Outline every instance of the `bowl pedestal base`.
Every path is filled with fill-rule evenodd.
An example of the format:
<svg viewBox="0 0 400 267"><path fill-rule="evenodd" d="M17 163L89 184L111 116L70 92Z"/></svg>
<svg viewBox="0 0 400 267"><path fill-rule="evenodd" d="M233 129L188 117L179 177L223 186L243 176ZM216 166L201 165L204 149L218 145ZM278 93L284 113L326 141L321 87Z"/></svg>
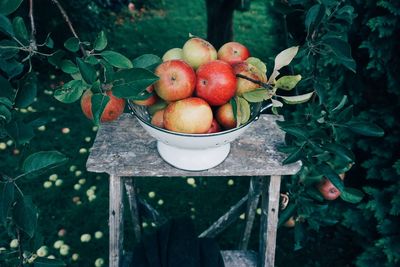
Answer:
<svg viewBox="0 0 400 267"><path fill-rule="evenodd" d="M175 167L183 170L194 171L200 171L209 169L214 167L218 165L223 162L228 155L230 150L230 143L221 146L202 149L187 149L168 145L162 142L157 141L157 149L160 155L164 160L170 164Z"/></svg>

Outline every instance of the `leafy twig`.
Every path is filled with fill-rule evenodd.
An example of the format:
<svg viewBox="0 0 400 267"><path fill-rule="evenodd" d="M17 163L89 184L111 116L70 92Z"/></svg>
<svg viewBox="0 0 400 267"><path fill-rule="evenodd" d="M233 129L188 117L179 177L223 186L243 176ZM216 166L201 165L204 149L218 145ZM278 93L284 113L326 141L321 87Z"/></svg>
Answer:
<svg viewBox="0 0 400 267"><path fill-rule="evenodd" d="M86 51L83 46L72 24L65 10L61 5L58 0L51 0L57 7L61 13L65 21L68 25L71 32L72 32L73 36L79 40L79 44L80 48L81 51L84 56L86 55Z"/></svg>
<svg viewBox="0 0 400 267"><path fill-rule="evenodd" d="M269 84L262 82L258 80L256 80L241 74L236 74L236 77L242 78L252 82L256 84L261 86L262 87L269 89L274 89L272 88L274 87Z"/></svg>

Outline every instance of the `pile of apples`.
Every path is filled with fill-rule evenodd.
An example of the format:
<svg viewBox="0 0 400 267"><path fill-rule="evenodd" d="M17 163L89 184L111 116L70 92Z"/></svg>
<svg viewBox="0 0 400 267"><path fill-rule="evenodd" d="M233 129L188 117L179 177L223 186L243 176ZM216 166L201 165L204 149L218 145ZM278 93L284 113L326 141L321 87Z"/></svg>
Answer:
<svg viewBox="0 0 400 267"><path fill-rule="evenodd" d="M151 123L158 127L181 133L196 134L213 133L237 127L243 120L238 123L232 104L231 99L256 89L261 86L247 79L236 77L239 74L261 82L267 82L266 74L250 63L255 58L250 58L249 50L243 45L237 42L228 42L217 51L208 41L195 37L188 40L182 48L174 48L167 51L162 58L163 62L155 69L155 74L159 77L158 81L145 89L153 95L145 100L133 100L134 104L148 106L152 116Z"/></svg>

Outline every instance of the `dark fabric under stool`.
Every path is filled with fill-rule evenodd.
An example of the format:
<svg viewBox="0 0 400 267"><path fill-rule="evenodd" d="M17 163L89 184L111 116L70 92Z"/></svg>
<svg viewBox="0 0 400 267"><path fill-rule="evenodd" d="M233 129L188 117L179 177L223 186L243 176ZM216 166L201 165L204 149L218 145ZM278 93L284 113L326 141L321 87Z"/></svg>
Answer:
<svg viewBox="0 0 400 267"><path fill-rule="evenodd" d="M218 246L214 239L201 238L197 238L192 220L188 218L173 219L163 225L153 233L148 235L143 236L142 240L135 248L133 252L132 267L224 267L224 263Z"/></svg>

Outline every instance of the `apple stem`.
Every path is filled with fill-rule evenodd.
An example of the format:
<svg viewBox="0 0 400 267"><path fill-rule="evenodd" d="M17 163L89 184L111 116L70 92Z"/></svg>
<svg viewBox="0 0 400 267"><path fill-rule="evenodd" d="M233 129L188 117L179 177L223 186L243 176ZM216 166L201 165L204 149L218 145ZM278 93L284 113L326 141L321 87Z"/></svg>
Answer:
<svg viewBox="0 0 400 267"><path fill-rule="evenodd" d="M272 90L273 88L274 87L269 84L265 83L258 80L256 80L241 74L236 74L236 77L242 78L252 82L259 85L264 88Z"/></svg>

